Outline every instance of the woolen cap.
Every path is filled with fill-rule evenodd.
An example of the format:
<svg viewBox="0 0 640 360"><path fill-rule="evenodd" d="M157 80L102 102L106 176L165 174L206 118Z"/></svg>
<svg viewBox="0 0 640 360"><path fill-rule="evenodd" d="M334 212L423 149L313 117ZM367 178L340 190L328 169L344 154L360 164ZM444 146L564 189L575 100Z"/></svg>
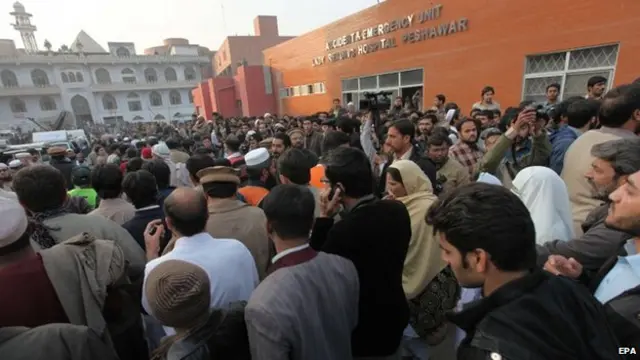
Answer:
<svg viewBox="0 0 640 360"><path fill-rule="evenodd" d="M196 176L200 179L200 184L203 184L215 182L229 182L233 183L240 184L240 179L237 170L231 167L221 166L215 166L211 167L205 168L197 172Z"/></svg>
<svg viewBox="0 0 640 360"><path fill-rule="evenodd" d="M144 159L151 159L152 157L152 152L151 148L147 147L146 147L141 150L141 157Z"/></svg>
<svg viewBox="0 0 640 360"><path fill-rule="evenodd" d="M258 148L248 152L245 156L245 162L248 167L263 167L268 166L268 162L270 158L268 150L264 148Z"/></svg>
<svg viewBox="0 0 640 360"><path fill-rule="evenodd" d="M145 292L152 315L165 326L181 329L190 329L201 321L203 317L208 317L210 302L210 283L207 273L198 266L181 260L168 260L160 264L151 270L146 280Z"/></svg>
<svg viewBox="0 0 640 360"><path fill-rule="evenodd" d="M62 156L66 155L67 149L66 149L63 147L55 146L57 147L52 147L47 150L47 154L51 156Z"/></svg>
<svg viewBox="0 0 640 360"><path fill-rule="evenodd" d="M24 209L17 201L0 197L0 248L2 248L12 244L18 240L24 234L27 229L28 223L27 216Z"/></svg>

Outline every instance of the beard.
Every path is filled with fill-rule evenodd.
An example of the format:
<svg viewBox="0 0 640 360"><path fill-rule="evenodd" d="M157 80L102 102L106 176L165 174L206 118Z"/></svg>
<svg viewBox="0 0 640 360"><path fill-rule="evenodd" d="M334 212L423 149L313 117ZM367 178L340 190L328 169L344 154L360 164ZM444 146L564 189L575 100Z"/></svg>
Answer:
<svg viewBox="0 0 640 360"><path fill-rule="evenodd" d="M613 202L610 206L608 215L605 219L605 226L610 229L620 231L632 236L633 237L640 237L640 219L633 217L623 217L619 218L614 221L610 220L610 216L615 210L615 205Z"/></svg>

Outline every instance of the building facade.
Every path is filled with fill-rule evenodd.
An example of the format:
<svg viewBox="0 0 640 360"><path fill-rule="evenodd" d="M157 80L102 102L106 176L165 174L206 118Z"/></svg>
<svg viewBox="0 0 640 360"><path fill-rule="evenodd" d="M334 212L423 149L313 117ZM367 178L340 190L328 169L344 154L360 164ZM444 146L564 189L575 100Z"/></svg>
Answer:
<svg viewBox="0 0 640 360"><path fill-rule="evenodd" d="M210 116L212 112L217 112L226 117L235 116L255 116L276 111L276 96L273 85L270 68L263 61L263 50L294 38L290 36L280 36L276 16L259 16L254 19L254 35L244 36L228 36L212 58L215 76L202 81L193 92L198 112L206 117Z"/></svg>
<svg viewBox="0 0 640 360"><path fill-rule="evenodd" d="M505 107L518 104L522 99L543 100L546 86L556 82L562 85L562 97L585 94L587 78L599 74L609 79L608 86L629 82L640 76L636 60L640 50L640 38L634 35L640 30L640 1L613 0L604 5L596 0L570 1L540 0L532 7L524 7L520 2L497 0L490 3L459 0L444 0L437 2L422 0L389 0L263 51L266 64L271 67L274 85L278 91L278 114L305 115L328 109L335 98L358 105L366 92L389 91L395 96L410 97L418 90L422 91L422 104L430 107L436 94L445 94L448 101L456 102L467 112L481 97L481 89L489 84L496 89L495 99Z"/></svg>
<svg viewBox="0 0 640 360"><path fill-rule="evenodd" d="M184 42L166 47L166 53L154 55L136 55L135 44L128 42L109 43L107 51L82 30L69 47L63 46L54 52L50 43L46 42L47 50L31 54L19 49L9 40L0 41L0 128L18 127L32 127L33 123L26 118L32 118L41 123L52 123L63 110L73 115L71 123L80 126L82 122L106 123L148 121L188 120L195 109L191 90L198 85L207 69L211 69L210 55L203 52L201 47Z"/></svg>

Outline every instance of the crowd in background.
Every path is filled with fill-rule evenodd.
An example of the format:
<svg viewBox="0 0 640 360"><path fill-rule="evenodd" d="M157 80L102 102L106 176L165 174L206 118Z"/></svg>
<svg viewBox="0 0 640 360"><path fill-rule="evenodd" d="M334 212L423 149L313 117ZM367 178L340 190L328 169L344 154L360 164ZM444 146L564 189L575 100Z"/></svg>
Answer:
<svg viewBox="0 0 640 360"><path fill-rule="evenodd" d="M497 90L489 86L480 90L478 103L462 106L437 93L431 107L421 104L422 94L394 98L388 109L358 109L335 98L330 109L305 117L265 114L259 117L225 118L215 113L208 117L196 115L187 123L149 123L124 126L110 133L95 128L86 139L76 139L72 149L50 147L46 163L33 148L18 154L10 164L0 164L0 352L2 359L181 359L336 360L347 359L622 359L640 350L640 108L640 84L624 84L607 91L607 78L590 77L583 96L560 100L561 85L549 84L543 104L526 101L512 107L500 107Z"/></svg>

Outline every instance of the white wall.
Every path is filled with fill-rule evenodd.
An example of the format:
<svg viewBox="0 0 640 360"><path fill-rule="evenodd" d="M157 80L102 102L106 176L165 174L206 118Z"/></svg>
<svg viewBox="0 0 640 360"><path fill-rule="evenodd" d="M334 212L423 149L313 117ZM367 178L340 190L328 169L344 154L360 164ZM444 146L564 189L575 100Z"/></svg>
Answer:
<svg viewBox="0 0 640 360"><path fill-rule="evenodd" d="M136 64L132 63L123 65L47 65L1 66L0 70L8 69L15 73L20 87L26 87L30 88L34 86L31 77L31 70L38 68L44 71L47 75L50 83L60 87L60 95L52 96L55 100L57 107L56 111L41 111L39 103L39 96L24 96L20 97L27 104L27 113L23 115L40 120L54 118L63 110L72 112L71 99L76 95L81 95L87 99L95 122L101 122L104 117L121 116L129 122L136 116L141 116L147 120L152 120L157 114L161 114L167 119L172 119L175 113L190 114L194 112L194 105L189 102L190 85L175 90L181 94L182 105L171 105L169 96L170 90L162 87L166 82L164 74L165 69L170 66L175 70L178 82L185 82L184 69L191 66L197 76L192 85L195 87L200 79L200 72L198 66L186 64ZM112 83L122 83L121 71L126 68L130 68L135 71L138 84L146 84L144 69L148 67L152 67L156 70L158 77L157 91L161 94L163 101L163 106L151 106L149 96L150 90L136 91L140 96L142 111L129 112L127 96L131 91L113 91L109 93L115 97L118 108L115 112L103 109L102 98L104 91L96 92L91 88L97 83L94 72L101 67L110 73ZM24 123L22 114L12 114L9 104L11 93L7 96L0 96L0 128L6 128ZM67 83L62 83L61 72L81 72L83 76L83 82Z"/></svg>

